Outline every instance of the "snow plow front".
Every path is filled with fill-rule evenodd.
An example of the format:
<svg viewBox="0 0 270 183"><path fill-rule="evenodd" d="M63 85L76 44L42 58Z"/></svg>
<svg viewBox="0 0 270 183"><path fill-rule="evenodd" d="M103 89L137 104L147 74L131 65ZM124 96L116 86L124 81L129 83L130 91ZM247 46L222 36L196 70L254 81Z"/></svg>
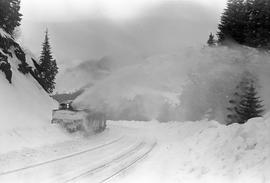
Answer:
<svg viewBox="0 0 270 183"><path fill-rule="evenodd" d="M69 132L83 131L90 132L95 132L95 133L103 131L106 127L106 119L105 114L104 114L100 112L95 112L88 110L77 110L73 109L71 103L62 103L59 105L59 109L55 110L53 110L52 115L52 121L50 122L58 124L68 131Z"/></svg>

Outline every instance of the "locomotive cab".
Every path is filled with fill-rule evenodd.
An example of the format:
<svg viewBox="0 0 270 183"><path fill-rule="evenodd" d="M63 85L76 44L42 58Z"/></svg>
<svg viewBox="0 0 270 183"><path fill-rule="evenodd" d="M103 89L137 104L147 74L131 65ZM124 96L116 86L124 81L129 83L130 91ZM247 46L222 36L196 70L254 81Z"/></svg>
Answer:
<svg viewBox="0 0 270 183"><path fill-rule="evenodd" d="M72 101L65 101L67 102L63 102L59 104L59 108L57 109L62 110L74 110L72 106Z"/></svg>

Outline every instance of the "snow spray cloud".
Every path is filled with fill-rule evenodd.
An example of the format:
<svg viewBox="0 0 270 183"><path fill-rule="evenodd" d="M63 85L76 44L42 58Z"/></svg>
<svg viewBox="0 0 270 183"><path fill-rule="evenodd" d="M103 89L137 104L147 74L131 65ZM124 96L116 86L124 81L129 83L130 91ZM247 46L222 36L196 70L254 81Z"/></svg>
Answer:
<svg viewBox="0 0 270 183"><path fill-rule="evenodd" d="M260 82L259 93L263 100L266 109L270 109L270 101L267 96L270 92L270 72L269 55L260 53L254 49L248 48L239 48L230 49L226 47L214 48L190 48L177 53L150 57L139 63L122 68L113 73L105 79L90 87L80 96L74 101L74 105L78 108L88 108L92 110L102 111L106 112L109 119L120 120L146 120L157 119L161 121L180 120L198 120L204 118L216 119L223 123L229 98L228 97L232 94L241 74L247 70L251 72L257 76Z"/></svg>
<svg viewBox="0 0 270 183"><path fill-rule="evenodd" d="M196 69L189 73L189 82L185 87L181 95L182 108L183 116L189 120L199 120L203 118L213 119L225 124L226 117L228 113L227 108L229 105L229 101L235 91L236 86L241 79L242 75L245 71L249 71L252 75L256 77L258 81L256 90L257 89L262 100L264 101L265 109L269 110L270 101L267 96L269 93L270 76L268 70L270 69L269 54L260 52L255 49L234 45L229 48L225 47L211 48L203 49L203 54L208 56L209 62L202 61Z"/></svg>

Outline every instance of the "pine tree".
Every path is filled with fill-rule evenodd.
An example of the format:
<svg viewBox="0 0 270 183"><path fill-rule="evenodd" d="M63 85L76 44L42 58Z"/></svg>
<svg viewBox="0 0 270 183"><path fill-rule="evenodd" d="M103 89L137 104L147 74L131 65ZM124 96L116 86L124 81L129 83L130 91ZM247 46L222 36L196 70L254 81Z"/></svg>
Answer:
<svg viewBox="0 0 270 183"><path fill-rule="evenodd" d="M55 87L55 79L56 75L58 72L58 68L56 62L57 61L53 59L51 51L51 47L49 41L48 30L46 30L44 44L43 42L41 56L39 62L39 71L38 76L40 80L40 83L43 87L48 93L52 93Z"/></svg>
<svg viewBox="0 0 270 183"><path fill-rule="evenodd" d="M227 108L230 113L227 115L227 119L228 125L234 123L240 123L240 124L244 123L249 119L255 117L260 117L264 110L263 109L263 105L261 105L261 102L257 96L257 92L256 92L254 83L256 79L252 74L248 72L245 72L242 74L242 78L238 85L237 84L236 90L233 96L229 102L231 107Z"/></svg>
<svg viewBox="0 0 270 183"><path fill-rule="evenodd" d="M20 0L0 0L0 27L8 33L12 35L16 27L20 25L21 18L22 14L19 13L20 7Z"/></svg>
<svg viewBox="0 0 270 183"><path fill-rule="evenodd" d="M249 31L247 31L245 36L246 38L246 45L253 47L265 49L269 49L270 47L269 42L270 44L270 4L269 0L254 0L252 1L250 0L249 7L249 18L248 27Z"/></svg>
<svg viewBox="0 0 270 183"><path fill-rule="evenodd" d="M238 114L235 112L238 110L242 96L245 91L247 88L248 83L249 83L252 76L251 75L249 72L244 72L241 76L242 79L241 80L236 87L235 91L233 95L229 101L230 107L229 107L226 109L230 112L229 113L227 116L227 124L238 123L240 119L239 118Z"/></svg>
<svg viewBox="0 0 270 183"><path fill-rule="evenodd" d="M218 26L219 30L217 34L218 38L218 42L221 44L226 44L226 40L238 42L236 43L256 48L266 49L269 50L270 48L270 0L228 0L227 7L221 17L220 23Z"/></svg>
<svg viewBox="0 0 270 183"><path fill-rule="evenodd" d="M264 112L262 102L258 96L253 83L252 81L251 83L245 93L244 93L242 98L236 111L239 117L239 123L242 124L246 122L249 119L256 117L261 117L263 112Z"/></svg>
<svg viewBox="0 0 270 183"><path fill-rule="evenodd" d="M210 32L209 38L207 42L208 46L209 46L212 47L210 46L215 46L215 42L216 42L214 38L214 35L211 33Z"/></svg>
<svg viewBox="0 0 270 183"><path fill-rule="evenodd" d="M235 41L240 44L243 44L245 40L244 34L242 34L246 31L247 25L247 21L246 10L245 1L243 0L228 0L227 4L227 8L226 8L224 13L222 14L220 23L218 26L219 31L217 34L219 43L223 43L227 40L231 40Z"/></svg>

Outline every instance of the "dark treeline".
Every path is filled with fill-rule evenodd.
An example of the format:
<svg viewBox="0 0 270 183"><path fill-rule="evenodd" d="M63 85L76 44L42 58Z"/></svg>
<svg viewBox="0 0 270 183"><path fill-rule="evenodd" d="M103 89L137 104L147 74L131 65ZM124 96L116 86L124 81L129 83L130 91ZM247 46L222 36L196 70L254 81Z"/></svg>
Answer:
<svg viewBox="0 0 270 183"><path fill-rule="evenodd" d="M0 26L3 30L13 36L15 28L19 26L20 24L22 14L19 12L20 8L20 0L0 0Z"/></svg>
<svg viewBox="0 0 270 183"><path fill-rule="evenodd" d="M218 38L218 42L221 44L226 44L227 41L234 41L239 44L251 47L269 50L270 48L270 0L228 0L227 7L221 17L220 25L219 23L218 28L219 29L217 34Z"/></svg>

